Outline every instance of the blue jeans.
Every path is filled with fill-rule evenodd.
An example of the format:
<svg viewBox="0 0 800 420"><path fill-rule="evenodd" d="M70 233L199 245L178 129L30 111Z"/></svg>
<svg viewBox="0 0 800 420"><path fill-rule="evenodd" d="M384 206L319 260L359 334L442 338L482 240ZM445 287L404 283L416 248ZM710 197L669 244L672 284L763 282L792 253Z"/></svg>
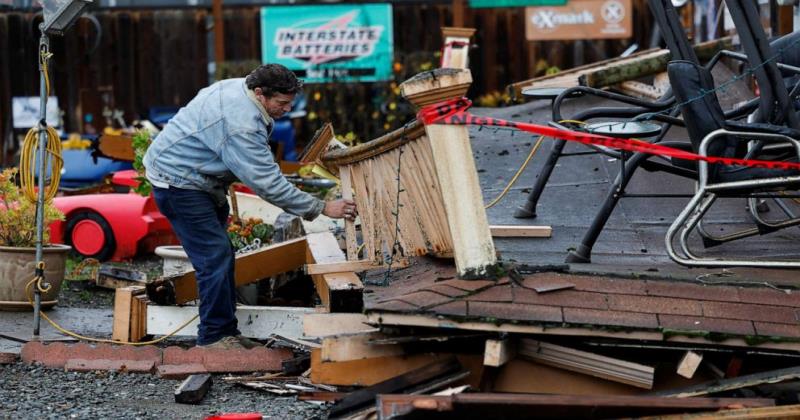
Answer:
<svg viewBox="0 0 800 420"><path fill-rule="evenodd" d="M235 316L236 304L234 269L235 254L227 234L227 224L229 209L227 201L218 206L211 194L202 191L174 188L165 189L154 187L153 191L156 203L159 209L169 220L195 271L200 302L199 309L200 322L198 329L197 345L204 345L213 343L226 336L238 335L237 320Z"/></svg>

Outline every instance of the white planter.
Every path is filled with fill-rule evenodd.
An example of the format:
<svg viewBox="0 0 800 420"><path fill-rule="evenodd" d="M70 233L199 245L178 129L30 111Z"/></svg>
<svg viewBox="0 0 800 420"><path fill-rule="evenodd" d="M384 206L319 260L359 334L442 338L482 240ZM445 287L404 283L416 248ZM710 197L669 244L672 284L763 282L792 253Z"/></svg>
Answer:
<svg viewBox="0 0 800 420"><path fill-rule="evenodd" d="M194 270L186 254L181 246L160 246L155 249L155 254L162 257L163 261L163 276L166 277L177 275Z"/></svg>

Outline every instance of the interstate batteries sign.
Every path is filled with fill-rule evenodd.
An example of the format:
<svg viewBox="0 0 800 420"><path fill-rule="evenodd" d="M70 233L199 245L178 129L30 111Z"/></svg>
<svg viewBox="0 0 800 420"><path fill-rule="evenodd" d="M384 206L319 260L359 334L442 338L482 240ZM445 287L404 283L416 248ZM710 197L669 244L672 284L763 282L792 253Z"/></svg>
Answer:
<svg viewBox="0 0 800 420"><path fill-rule="evenodd" d="M596 39L629 38L632 32L632 11L631 0L569 0L565 6L545 7L526 7L526 39L531 40L577 40Z"/></svg>
<svg viewBox="0 0 800 420"><path fill-rule="evenodd" d="M318 83L334 81L360 81L371 82L392 80L393 42L392 11L390 4L364 4L360 5L290 6L274 6L261 8L262 62L283 64L309 83Z"/></svg>

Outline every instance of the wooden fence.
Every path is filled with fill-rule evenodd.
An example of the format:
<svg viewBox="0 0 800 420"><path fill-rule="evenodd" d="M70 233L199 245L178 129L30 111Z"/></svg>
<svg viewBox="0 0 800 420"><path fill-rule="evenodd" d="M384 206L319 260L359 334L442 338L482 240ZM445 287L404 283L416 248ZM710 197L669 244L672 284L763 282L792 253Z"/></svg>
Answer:
<svg viewBox="0 0 800 420"><path fill-rule="evenodd" d="M53 93L58 99L67 131L83 131L83 116L90 113L94 116L93 125L100 130L105 126L104 107L123 110L126 122L146 115L153 106L181 106L190 100L198 90L208 84L209 38L209 11L201 9L162 10L100 11L94 13L95 22L84 18L63 38L55 37L51 40L54 57L52 67ZM504 89L506 84L528 78L548 67L569 68L576 61L571 42L527 42L524 37L524 8L466 10L465 26L476 27L475 47L471 53L471 65L475 82L470 96ZM332 121L339 134L351 132L361 140L373 138L406 122L413 111L398 97L395 83L311 85L305 90L309 97L309 116L299 126L299 142L306 140L324 121ZM0 12L0 129L3 151L14 151L17 142L11 140L11 98L17 96L39 96L39 80L37 64L38 25L42 15ZM394 6L395 74L397 84L418 72L438 65L438 54L442 44L440 27L452 25L450 6L417 4ZM229 8L225 12L225 38L226 62L219 66L218 72L228 77L242 75L259 62L261 56L259 7ZM633 41L645 46L650 33L635 33L635 40L587 42L579 61L590 62L618 54ZM643 0L634 0L636 28L648 28L649 14ZM0 164L9 162L6 154L0 152Z"/></svg>

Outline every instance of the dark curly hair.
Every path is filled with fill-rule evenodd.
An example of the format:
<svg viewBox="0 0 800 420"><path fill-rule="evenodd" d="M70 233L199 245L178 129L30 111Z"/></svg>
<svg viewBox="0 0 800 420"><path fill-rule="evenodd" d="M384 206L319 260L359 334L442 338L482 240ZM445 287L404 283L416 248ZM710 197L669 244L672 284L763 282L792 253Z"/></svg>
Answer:
<svg viewBox="0 0 800 420"><path fill-rule="evenodd" d="M246 78L246 84L249 89L253 90L257 87L261 88L264 95L268 97L272 96L276 93L289 94L294 94L298 93L302 90L303 82L290 70L284 66L279 64L265 64L254 69Z"/></svg>

